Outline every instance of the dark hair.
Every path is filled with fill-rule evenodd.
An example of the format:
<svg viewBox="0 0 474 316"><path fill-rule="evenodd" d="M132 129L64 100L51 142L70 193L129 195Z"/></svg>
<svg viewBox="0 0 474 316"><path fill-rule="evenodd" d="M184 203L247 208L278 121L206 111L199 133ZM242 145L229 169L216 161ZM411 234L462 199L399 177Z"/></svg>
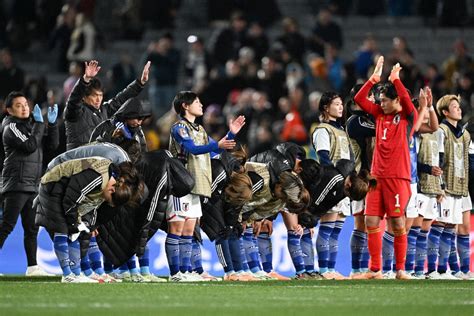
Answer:
<svg viewBox="0 0 474 316"><path fill-rule="evenodd" d="M239 173L233 172L224 190L225 192L225 199L231 204L237 206L242 205L247 202L251 200L253 195L252 188L252 182L250 178L247 173Z"/></svg>
<svg viewBox="0 0 474 316"><path fill-rule="evenodd" d="M5 107L8 108L13 106L13 102L15 98L21 97L25 97L26 98L25 94L19 91L11 91L7 96L5 100Z"/></svg>
<svg viewBox="0 0 474 316"><path fill-rule="evenodd" d="M341 98L340 95L335 92L329 91L323 93L320 99L319 106L320 116L320 120L323 121L327 121L327 119L325 119L325 113L326 107L328 107L334 99L339 98Z"/></svg>
<svg viewBox="0 0 474 316"><path fill-rule="evenodd" d="M349 176L351 183L351 187L345 190L345 194L353 200L358 201L364 199L369 190L374 189L376 186L377 182L375 178L371 176L368 170L362 169L359 174L353 173Z"/></svg>
<svg viewBox="0 0 474 316"><path fill-rule="evenodd" d="M96 78L92 78L89 82L89 83L86 87L84 93L85 96L88 96L92 94L94 90L103 91L103 87L101 82L100 80Z"/></svg>
<svg viewBox="0 0 474 316"><path fill-rule="evenodd" d="M392 100L396 99L398 96L397 92L394 85L393 84L389 82L382 85L379 90L379 93L383 93L386 97Z"/></svg>
<svg viewBox="0 0 474 316"><path fill-rule="evenodd" d="M181 116L184 116L185 112L184 108L183 108L182 104L188 105L192 104L196 98L198 98L197 94L191 91L180 91L175 97L173 101L173 107L176 113Z"/></svg>
<svg viewBox="0 0 474 316"><path fill-rule="evenodd" d="M305 210L309 204L310 198L309 192L304 188L304 185L300 177L296 174L289 171L285 171L280 174L278 182L281 186L282 193L286 196L282 200L286 203L286 207L289 212L295 213L299 213Z"/></svg>
<svg viewBox="0 0 474 316"><path fill-rule="evenodd" d="M141 147L138 141L134 139L130 139L126 138L122 129L120 128L116 128L118 129L115 129L111 137L111 142L121 147L128 155L132 163L136 163L141 157Z"/></svg>
<svg viewBox="0 0 474 316"><path fill-rule="evenodd" d="M118 165L116 169L119 173L116 187L115 191L112 195L113 206L120 206L126 204L130 206L135 207L138 205L140 200L143 196L145 190L145 186L138 172L130 162L123 162Z"/></svg>
<svg viewBox="0 0 474 316"><path fill-rule="evenodd" d="M302 180L305 187L308 188L314 183L315 183L315 179L318 179L320 175L320 168L321 168L320 164L316 161L312 159L305 159L300 162L300 166L302 170L299 174L299 175Z"/></svg>

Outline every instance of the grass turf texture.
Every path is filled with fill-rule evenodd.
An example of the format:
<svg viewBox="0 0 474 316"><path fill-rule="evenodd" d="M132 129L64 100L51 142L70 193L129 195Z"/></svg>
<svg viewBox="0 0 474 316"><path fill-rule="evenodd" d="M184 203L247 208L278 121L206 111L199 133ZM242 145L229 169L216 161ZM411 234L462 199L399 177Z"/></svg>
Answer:
<svg viewBox="0 0 474 316"><path fill-rule="evenodd" d="M104 315L135 314L186 315L291 315L295 314L306 315L389 315L474 315L474 281L428 281L419 280L407 281L385 280L361 281L267 281L246 283L226 282L175 284L177 283L140 284L132 283L110 284L61 284L57 278L0 277L0 315L32 314L55 315L76 315L90 313Z"/></svg>

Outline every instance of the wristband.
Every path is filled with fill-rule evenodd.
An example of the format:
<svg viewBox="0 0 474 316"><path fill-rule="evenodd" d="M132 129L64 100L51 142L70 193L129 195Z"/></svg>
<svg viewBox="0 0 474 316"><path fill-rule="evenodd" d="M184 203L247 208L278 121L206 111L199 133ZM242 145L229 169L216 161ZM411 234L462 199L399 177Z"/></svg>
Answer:
<svg viewBox="0 0 474 316"><path fill-rule="evenodd" d="M434 112L435 111L433 106L430 106L429 109L430 112Z"/></svg>

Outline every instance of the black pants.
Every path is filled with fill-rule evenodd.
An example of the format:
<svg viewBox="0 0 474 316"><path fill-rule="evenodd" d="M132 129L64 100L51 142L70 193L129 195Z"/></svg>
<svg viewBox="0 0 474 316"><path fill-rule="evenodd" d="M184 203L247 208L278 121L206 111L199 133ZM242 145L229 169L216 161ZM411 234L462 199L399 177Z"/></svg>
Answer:
<svg viewBox="0 0 474 316"><path fill-rule="evenodd" d="M21 215L23 230L24 228L24 246L27 258L28 266L32 266L37 264L36 260L37 244L38 226L35 225L35 212L32 208L32 203L37 194L32 192L8 192L4 194L4 200L3 221L0 227L0 249L3 248L5 241L16 225L19 215Z"/></svg>

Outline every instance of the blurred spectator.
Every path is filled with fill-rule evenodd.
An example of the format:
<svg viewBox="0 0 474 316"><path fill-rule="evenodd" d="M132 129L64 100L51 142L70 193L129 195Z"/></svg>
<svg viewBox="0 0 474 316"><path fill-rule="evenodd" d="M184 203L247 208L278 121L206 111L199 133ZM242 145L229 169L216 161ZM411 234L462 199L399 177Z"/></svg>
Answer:
<svg viewBox="0 0 474 316"><path fill-rule="evenodd" d="M331 42L339 49L341 49L343 45L343 41L341 28L337 23L333 21L332 14L329 9L325 8L321 8L318 14L316 24L312 31L312 35L310 41L310 46L311 50L315 52L321 56L324 56L325 45Z"/></svg>
<svg viewBox="0 0 474 316"><path fill-rule="evenodd" d="M334 43L330 43L326 45L325 53L325 57L328 69L328 79L333 89L337 91L337 92L341 92L344 85L345 78L345 74L344 65L342 60L339 55L339 51L337 47Z"/></svg>
<svg viewBox="0 0 474 316"><path fill-rule="evenodd" d="M463 118L462 122L464 123L470 120L474 120L474 114L473 110L474 102L474 73L470 72L462 72L459 76L456 87L455 94L461 96L461 106Z"/></svg>
<svg viewBox="0 0 474 316"><path fill-rule="evenodd" d="M367 34L364 40L362 45L356 53L354 64L356 76L357 78L365 80L368 78L368 72L372 65L374 61L374 57L377 51L377 44L375 39L372 34Z"/></svg>
<svg viewBox="0 0 474 316"><path fill-rule="evenodd" d="M84 71L84 64L79 62L71 62L69 66L69 77L64 81L63 86L63 90L62 103L66 104L65 103L69 97L74 86L81 76Z"/></svg>
<svg viewBox="0 0 474 316"><path fill-rule="evenodd" d="M152 80L149 89L149 97L153 110L154 116L158 119L165 113L171 109L172 102L177 90L178 74L180 63L180 53L174 46L174 38L170 33L166 33L157 42L153 42L149 45L146 60L151 61L152 68L151 75Z"/></svg>
<svg viewBox="0 0 474 316"><path fill-rule="evenodd" d="M440 73L438 68L436 64L430 62L427 66L424 76L424 85L430 87L432 91L434 102L444 95L448 93L447 87L447 83L445 77Z"/></svg>
<svg viewBox="0 0 474 316"><path fill-rule="evenodd" d="M257 84L257 73L258 67L255 61L255 54L252 48L246 47L242 47L239 51L239 57L238 61L243 79L245 80L247 86L255 87Z"/></svg>
<svg viewBox="0 0 474 316"><path fill-rule="evenodd" d="M413 52L408 46L408 44L405 38L401 36L395 36L392 40L392 48L388 56L388 62L389 66L394 65L398 62L401 64L405 64L410 63L410 61L414 56Z"/></svg>
<svg viewBox="0 0 474 316"><path fill-rule="evenodd" d="M281 16L277 1L275 0L257 0L259 1L251 0L234 0L238 5L238 9L242 10L247 17L249 21L256 21L264 26L268 26L279 19Z"/></svg>
<svg viewBox="0 0 474 316"><path fill-rule="evenodd" d="M38 78L34 77L29 78L26 80L26 84L24 90L25 96L34 104L41 104L47 101L47 80L44 75L40 75Z"/></svg>
<svg viewBox="0 0 474 316"><path fill-rule="evenodd" d="M0 99L4 99L12 91L23 91L25 84L25 74L23 70L17 65L8 49L2 49L0 52Z"/></svg>
<svg viewBox="0 0 474 316"><path fill-rule="evenodd" d="M303 109L304 93L303 85L299 85L290 90L290 101L291 107L290 111L286 114L284 123L283 128L280 135L280 140L285 142L288 141L294 142L300 145L306 144L308 140L308 135L301 114L301 110Z"/></svg>
<svg viewBox="0 0 474 316"><path fill-rule="evenodd" d="M295 89L298 85L304 81L304 70L298 63L294 62L289 64L286 67L286 86L289 91L291 91Z"/></svg>
<svg viewBox="0 0 474 316"><path fill-rule="evenodd" d="M61 12L63 4L63 0L37 0L37 11L38 27L40 35L42 39L47 39L52 32L55 28L56 24L56 19Z"/></svg>
<svg viewBox="0 0 474 316"><path fill-rule="evenodd" d="M138 40L142 37L144 30L144 22L140 14L141 7L140 5L140 1L134 0L127 0L124 6L117 9L118 12L116 14L118 18L120 27L121 38L125 39Z"/></svg>
<svg viewBox="0 0 474 316"><path fill-rule="evenodd" d="M106 92L106 99L112 98L114 96L122 90L131 82L137 78L137 74L133 62L132 57L126 53L122 53L120 57L120 61L112 66L112 68L107 72L107 76L109 80L109 86Z"/></svg>
<svg viewBox="0 0 474 316"><path fill-rule="evenodd" d="M203 116L203 126L209 136L214 139L219 139L223 137L226 133L228 128L227 127L225 119L222 115L221 107L217 104L212 104L207 107L205 112Z"/></svg>
<svg viewBox="0 0 474 316"><path fill-rule="evenodd" d="M210 57L205 48L203 38L193 35L189 35L187 39L188 45L189 43L186 59L184 62L185 72L185 89L193 91L199 95L204 89L207 84L208 76L209 71L211 67L210 62Z"/></svg>
<svg viewBox="0 0 474 316"><path fill-rule="evenodd" d="M290 60L302 64L303 56L305 52L305 41L304 36L300 33L298 24L296 20L289 17L285 17L282 22L283 34L278 37L276 41L281 43L284 48L290 55Z"/></svg>
<svg viewBox="0 0 474 316"><path fill-rule="evenodd" d="M319 122L319 102L322 95L322 93L318 91L314 91L309 94L308 99L308 110L304 112L303 117L304 124L307 131L310 131L312 125Z"/></svg>
<svg viewBox="0 0 474 316"><path fill-rule="evenodd" d="M16 1L11 1L10 10L7 14L10 18L6 30L8 42L8 47L13 50L17 50L22 51L28 49L31 43L33 33L36 27L36 0L14 0Z"/></svg>
<svg viewBox="0 0 474 316"><path fill-rule="evenodd" d="M306 82L309 91L315 91L313 90L322 91L326 91L331 90L331 85L328 79L328 67L326 62L324 58L320 57L315 54L310 54L307 59L308 66L309 70L307 74Z"/></svg>
<svg viewBox="0 0 474 316"><path fill-rule="evenodd" d="M144 22L151 27L155 29L165 29L174 28L174 24L177 12L179 8L181 1L179 0L134 0L139 1L140 5L140 15Z"/></svg>
<svg viewBox="0 0 474 316"><path fill-rule="evenodd" d="M272 122L275 120L276 112L272 110L272 105L268 102L266 94L258 91L255 91L252 96L252 106L248 110L246 117L246 119L251 118L247 124L249 125L248 130L247 139L246 141L249 147L250 155L260 151L263 146L273 142L273 139L268 139L267 134L268 132L272 136L271 129Z"/></svg>
<svg viewBox="0 0 474 316"><path fill-rule="evenodd" d="M237 58L239 49L245 44L246 35L247 29L247 22L244 16L241 12L236 12L232 14L230 21L230 27L225 28L219 31L214 35L215 39L211 46L213 47L212 51L213 59L221 66L225 65L228 60L233 58Z"/></svg>
<svg viewBox="0 0 474 316"><path fill-rule="evenodd" d="M474 61L472 57L468 54L468 50L466 45L464 41L459 39L454 42L453 49L454 53L448 59L444 61L443 66L444 74L446 78L449 90L452 90L455 84L457 78L460 71L465 71L469 72L474 71Z"/></svg>
<svg viewBox="0 0 474 316"><path fill-rule="evenodd" d="M75 26L72 32L70 45L67 52L67 57L69 61L82 61L82 62L94 59L95 55L96 45L96 31L94 26L87 16L82 13L78 13L75 18Z"/></svg>
<svg viewBox="0 0 474 316"><path fill-rule="evenodd" d="M251 47L254 51L256 60L260 61L265 55L268 51L269 47L269 40L266 34L264 29L259 22L252 22L248 30L247 36L245 40L245 46Z"/></svg>
<svg viewBox="0 0 474 316"><path fill-rule="evenodd" d="M76 10L72 7L68 5L64 5L62 8L61 14L57 17L56 22L56 26L51 35L49 39L49 48L53 49L57 44L58 48L57 70L61 72L67 72L69 63L67 56L68 51L71 41L71 35L75 24Z"/></svg>
<svg viewBox="0 0 474 316"><path fill-rule="evenodd" d="M271 104L277 104L279 98L287 94L287 89L285 84L286 78L281 66L277 61L274 56L269 56L263 57L261 64L261 68L257 73L259 81L258 89L263 91L267 95L269 100Z"/></svg>

